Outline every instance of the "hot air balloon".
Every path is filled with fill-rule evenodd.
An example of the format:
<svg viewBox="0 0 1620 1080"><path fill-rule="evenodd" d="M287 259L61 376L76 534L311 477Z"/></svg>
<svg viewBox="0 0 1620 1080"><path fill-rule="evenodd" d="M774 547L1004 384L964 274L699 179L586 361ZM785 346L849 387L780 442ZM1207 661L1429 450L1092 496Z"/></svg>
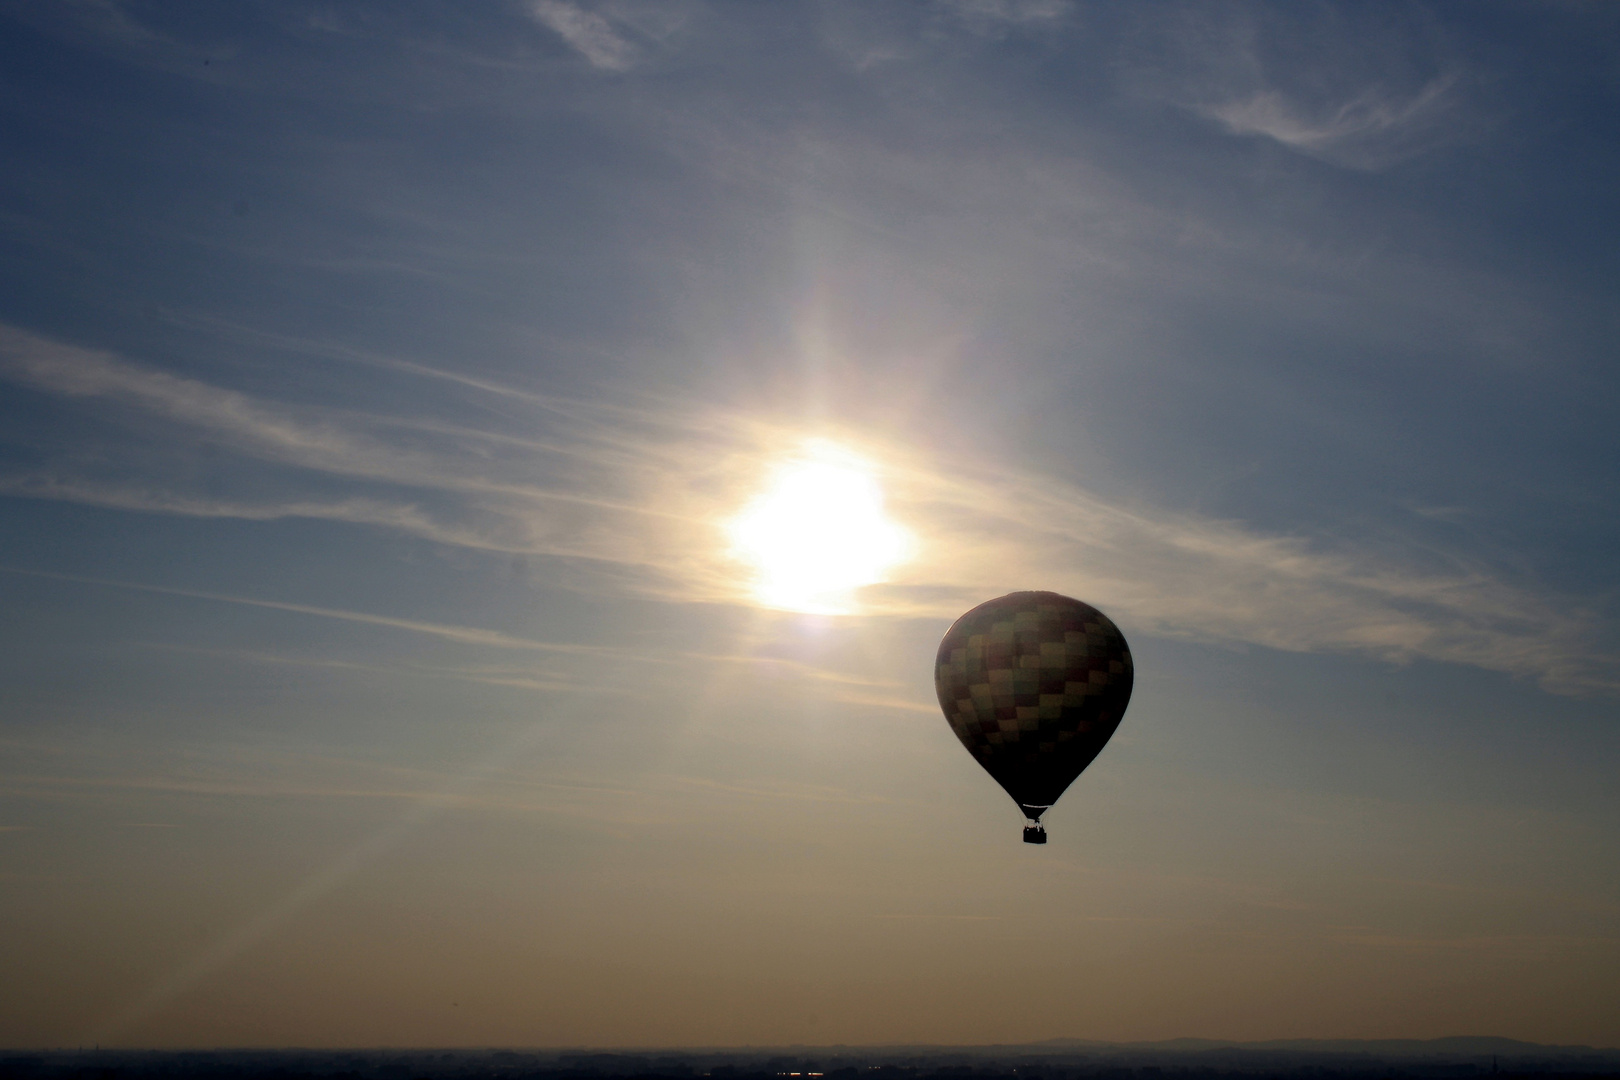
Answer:
<svg viewBox="0 0 1620 1080"><path fill-rule="evenodd" d="M1134 675L1132 657L1123 635L1108 617L1088 604L1051 592L1015 592L972 608L954 623L941 641L936 664L936 690L943 711L958 739L1025 813L1024 842L1045 844L1046 832L1040 818L1101 751L1120 723L1131 695Z"/></svg>

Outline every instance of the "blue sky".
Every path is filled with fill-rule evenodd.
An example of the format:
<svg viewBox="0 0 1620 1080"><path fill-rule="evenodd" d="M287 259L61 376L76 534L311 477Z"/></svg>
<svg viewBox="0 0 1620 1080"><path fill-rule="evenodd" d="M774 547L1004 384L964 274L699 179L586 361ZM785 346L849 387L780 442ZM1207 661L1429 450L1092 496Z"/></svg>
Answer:
<svg viewBox="0 0 1620 1080"><path fill-rule="evenodd" d="M648 1045L1486 1034L1617 1045L1620 858L1616 309L1620 14L1602 5L1104 5L1028 0L891 4L662 1L222 5L85 1L0 6L0 663L7 692L0 713L0 1040L9 1045ZM1114 742L1050 814L1047 848L1019 845L1017 812L954 741L932 697L932 650L957 613L1018 587L1062 590L1108 611L1134 647L1137 695ZM825 611L774 607L728 529L784 468L805 459L858 462L909 543L905 557Z"/></svg>

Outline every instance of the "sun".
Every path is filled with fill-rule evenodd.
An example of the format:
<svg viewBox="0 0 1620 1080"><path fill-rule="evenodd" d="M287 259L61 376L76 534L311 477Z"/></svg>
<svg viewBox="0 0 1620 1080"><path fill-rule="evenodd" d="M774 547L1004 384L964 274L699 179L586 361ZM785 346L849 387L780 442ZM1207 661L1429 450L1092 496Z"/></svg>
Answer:
<svg viewBox="0 0 1620 1080"><path fill-rule="evenodd" d="M808 613L845 614L855 610L854 591L860 587L886 581L889 570L909 557L914 543L910 532L886 516L883 491L873 468L864 459L830 444L812 443L804 454L779 466L766 490L753 500L728 525L733 555L755 567L754 597L765 606Z"/></svg>

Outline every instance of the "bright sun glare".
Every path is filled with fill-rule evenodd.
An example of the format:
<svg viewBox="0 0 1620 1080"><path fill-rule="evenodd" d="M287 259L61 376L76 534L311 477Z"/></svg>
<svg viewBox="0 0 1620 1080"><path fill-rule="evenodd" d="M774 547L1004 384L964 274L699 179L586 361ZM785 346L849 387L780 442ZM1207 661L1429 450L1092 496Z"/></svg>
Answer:
<svg viewBox="0 0 1620 1080"><path fill-rule="evenodd" d="M886 516L881 488L870 466L855 455L827 445L813 445L809 453L779 467L768 489L746 507L729 525L734 554L756 567L755 596L766 606L809 613L838 614L854 610L854 589L886 580L887 572L911 553L912 534Z"/></svg>

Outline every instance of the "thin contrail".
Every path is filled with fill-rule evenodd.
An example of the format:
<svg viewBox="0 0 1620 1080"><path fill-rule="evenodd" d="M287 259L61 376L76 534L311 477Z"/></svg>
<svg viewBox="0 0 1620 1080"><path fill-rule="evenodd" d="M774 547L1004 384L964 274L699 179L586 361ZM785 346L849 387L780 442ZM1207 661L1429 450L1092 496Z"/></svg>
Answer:
<svg viewBox="0 0 1620 1080"><path fill-rule="evenodd" d="M87 584L283 611L419 633L467 644L496 646L503 648L578 654L618 653L624 650L613 646L596 646L539 641L488 629L436 623L280 601L265 600L204 591L153 585L56 572L0 566L0 572L17 575Z"/></svg>

